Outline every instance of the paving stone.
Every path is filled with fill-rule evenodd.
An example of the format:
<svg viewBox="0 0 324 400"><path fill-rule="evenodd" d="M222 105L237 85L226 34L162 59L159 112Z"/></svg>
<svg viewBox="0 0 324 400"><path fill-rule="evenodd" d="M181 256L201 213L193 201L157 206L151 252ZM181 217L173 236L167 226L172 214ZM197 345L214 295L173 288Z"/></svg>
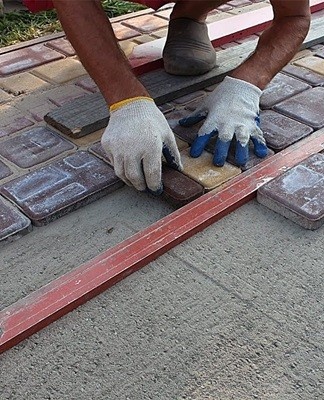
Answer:
<svg viewBox="0 0 324 400"><path fill-rule="evenodd" d="M111 24L114 31L115 35L118 40L124 40L128 39L133 38L140 35L140 32L130 28L126 26L119 22Z"/></svg>
<svg viewBox="0 0 324 400"><path fill-rule="evenodd" d="M4 163L1 160L0 162L0 180L4 179L5 178L6 178L12 174L12 172L8 166Z"/></svg>
<svg viewBox="0 0 324 400"><path fill-rule="evenodd" d="M123 22L123 25L136 29L143 33L149 33L167 26L169 22L165 19L152 15L143 15L137 17L128 19Z"/></svg>
<svg viewBox="0 0 324 400"><path fill-rule="evenodd" d="M86 70L78 60L70 58L65 59L56 61L46 65L41 66L30 71L35 75L46 81L55 83L62 84L87 74Z"/></svg>
<svg viewBox="0 0 324 400"><path fill-rule="evenodd" d="M95 155L109 164L110 164L110 161L107 155L102 146L100 141L96 143L95 143L90 146L88 150Z"/></svg>
<svg viewBox="0 0 324 400"><path fill-rule="evenodd" d="M84 89L93 93L100 91L96 84L90 76L86 76L86 77L80 79L75 82L75 86L76 85Z"/></svg>
<svg viewBox="0 0 324 400"><path fill-rule="evenodd" d="M99 93L93 93L74 100L70 102L62 107L52 111L44 117L45 121L63 133L74 138L79 138L93 132L106 127L109 119L109 112L106 104L101 94Z"/></svg>
<svg viewBox="0 0 324 400"><path fill-rule="evenodd" d="M31 221L25 216L15 207L7 201L0 196L0 241L16 239L25 234L31 231Z"/></svg>
<svg viewBox="0 0 324 400"><path fill-rule="evenodd" d="M211 153L203 152L201 156L197 158L192 158L189 154L189 150L183 150L181 153L181 157L184 169L183 168L183 173L202 185L203 185L206 190L211 190L223 184L241 173L241 169L238 168L226 162L223 167L217 167L213 165L212 160L213 157Z"/></svg>
<svg viewBox="0 0 324 400"><path fill-rule="evenodd" d="M24 116L19 116L17 117L12 119L12 121L6 124L6 121L2 122L0 117L0 119L1 123L0 128L0 137L2 137L18 132L18 131L31 126L34 125L34 122ZM0 116L2 114L0 110ZM3 122L4 125L2 125Z"/></svg>
<svg viewBox="0 0 324 400"><path fill-rule="evenodd" d="M36 90L48 88L50 85L49 83L27 72L22 73L14 75L0 80L0 87L10 93L16 96L29 92L36 91Z"/></svg>
<svg viewBox="0 0 324 400"><path fill-rule="evenodd" d="M140 36L139 36L133 39L136 44L142 44L151 42L156 39L153 35L145 34Z"/></svg>
<svg viewBox="0 0 324 400"><path fill-rule="evenodd" d="M61 137L57 134L45 127L37 127L22 133L20 135L1 142L0 155L9 161L21 168L29 168L39 164L70 150L71 150L75 147L71 143Z"/></svg>
<svg viewBox="0 0 324 400"><path fill-rule="evenodd" d="M57 108L57 106L51 103L47 102L46 101L43 105L39 106L37 106L29 110L30 113L33 118L36 122L40 122L44 121L44 116L53 110Z"/></svg>
<svg viewBox="0 0 324 400"><path fill-rule="evenodd" d="M156 38L163 38L167 36L168 31L165 27L165 29L157 30L159 31L154 31L151 35Z"/></svg>
<svg viewBox="0 0 324 400"><path fill-rule="evenodd" d="M13 51L0 55L0 76L5 76L16 73L24 71L28 69L34 68L43 64L51 62L59 59L64 57L63 55L47 47L42 44L40 44Z"/></svg>
<svg viewBox="0 0 324 400"><path fill-rule="evenodd" d="M22 96L15 99L15 108L19 110L25 114L28 114L28 118L31 115L33 119L39 122L43 121L45 114L54 109L58 107L48 100L46 96L46 92L40 92L36 94L28 94L28 96Z"/></svg>
<svg viewBox="0 0 324 400"><path fill-rule="evenodd" d="M62 85L54 89L47 91L45 94L49 101L59 107L66 103L70 101L81 97L87 95L87 92L86 92L76 85L69 84L67 85Z"/></svg>
<svg viewBox="0 0 324 400"><path fill-rule="evenodd" d="M269 84L263 92L260 100L260 104L261 108L265 109L273 107L276 104L305 90L309 89L311 86L294 78L283 74L279 72Z"/></svg>
<svg viewBox="0 0 324 400"><path fill-rule="evenodd" d="M0 90L0 104L6 103L7 102L11 100L12 98L11 96L4 91L2 90Z"/></svg>
<svg viewBox="0 0 324 400"><path fill-rule="evenodd" d="M322 58L314 56L310 56L312 57L306 57L301 59L294 62L294 64L299 66L304 67L319 74L324 75L324 61Z"/></svg>
<svg viewBox="0 0 324 400"><path fill-rule="evenodd" d="M117 178L112 168L108 165L96 157L84 151L80 151L32 172L6 183L0 187L0 193L18 205L21 210L29 217L36 226L42 226L82 206L94 201L115 190L123 185L122 181Z"/></svg>
<svg viewBox="0 0 324 400"><path fill-rule="evenodd" d="M290 64L283 68L282 72L304 81L310 85L315 86L323 85L324 83L324 76L316 73L305 68L296 66L291 64Z"/></svg>
<svg viewBox="0 0 324 400"><path fill-rule="evenodd" d="M119 41L119 45L121 49L127 58L131 55L134 49L137 45L134 40L125 40L120 42Z"/></svg>
<svg viewBox="0 0 324 400"><path fill-rule="evenodd" d="M162 173L162 178L164 187L163 196L168 202L177 207L180 207L192 201L201 196L204 192L204 187L192 179L188 177L182 173L171 168L163 164Z"/></svg>
<svg viewBox="0 0 324 400"><path fill-rule="evenodd" d="M66 56L74 56L76 53L70 42L65 38L57 38L59 39L52 40L46 43L46 46L55 50L65 55Z"/></svg>
<svg viewBox="0 0 324 400"><path fill-rule="evenodd" d="M315 154L282 175L276 178L262 187L258 191L257 198L260 203L307 229L316 230L324 223L324 154Z"/></svg>
<svg viewBox="0 0 324 400"><path fill-rule="evenodd" d="M273 109L285 115L312 127L318 129L324 126L324 87L315 87L315 88L308 90L278 104Z"/></svg>
<svg viewBox="0 0 324 400"><path fill-rule="evenodd" d="M155 15L165 19L169 20L171 14L173 10L173 8L167 8L167 9L160 11L156 12Z"/></svg>
<svg viewBox="0 0 324 400"><path fill-rule="evenodd" d="M312 128L306 125L296 121L283 115L271 110L268 110L261 113L261 128L263 132L268 146L272 149L276 151L280 151L291 145L296 142L309 135L313 132Z"/></svg>
<svg viewBox="0 0 324 400"><path fill-rule="evenodd" d="M303 49L296 53L291 61L292 64L292 62L305 57L312 56L313 54L313 52L311 50L307 49Z"/></svg>

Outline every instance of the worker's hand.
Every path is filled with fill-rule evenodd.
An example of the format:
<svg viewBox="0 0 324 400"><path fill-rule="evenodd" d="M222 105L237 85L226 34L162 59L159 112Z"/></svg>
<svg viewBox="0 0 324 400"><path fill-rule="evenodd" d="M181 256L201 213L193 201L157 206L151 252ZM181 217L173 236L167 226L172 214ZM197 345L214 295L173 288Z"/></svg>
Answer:
<svg viewBox="0 0 324 400"><path fill-rule="evenodd" d="M262 91L259 88L249 83L242 80L230 77L226 77L222 83L216 88L196 110L187 117L179 121L180 125L185 126L190 126L205 119L205 121L200 129L196 138L191 147L190 153L192 157L199 157L212 136L218 135L215 147L213 162L216 166L223 166L226 160L231 142L235 134L237 141L235 155L235 160L238 165L244 165L248 161L249 139L253 141L255 154L259 157L265 157L268 151L263 134L259 126L259 102Z"/></svg>
<svg viewBox="0 0 324 400"><path fill-rule="evenodd" d="M135 97L115 104L110 107L110 119L107 127L102 137L101 143L110 161L114 167L116 175L130 186L134 186L138 190L143 191L147 189L156 194L160 194L163 189L161 177L162 162L161 158L162 152L170 166L181 171L182 167L179 153L174 136L163 114L154 103L153 99L146 97Z"/></svg>

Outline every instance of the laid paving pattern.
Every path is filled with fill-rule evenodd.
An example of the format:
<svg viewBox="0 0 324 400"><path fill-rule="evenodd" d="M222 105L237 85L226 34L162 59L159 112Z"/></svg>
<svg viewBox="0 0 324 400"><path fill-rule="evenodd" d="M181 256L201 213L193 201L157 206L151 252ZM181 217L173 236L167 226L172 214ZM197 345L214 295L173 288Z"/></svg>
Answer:
<svg viewBox="0 0 324 400"><path fill-rule="evenodd" d="M38 226L46 224L63 215L119 188L124 185L115 175L100 145L100 138L109 118L109 112L95 83L88 75L76 56L74 49L62 33L16 47L0 50L0 189L2 210L8 210L8 218L0 220L0 240L18 236L29 231L32 224ZM164 199L177 208L197 198L207 191L221 186L229 180L263 161L254 156L251 145L249 163L241 168L234 166L234 145L224 168L213 167L211 161L216 137L206 147L206 151L200 159L193 159L188 156L188 149L202 123L190 128L182 128L177 122L194 109L225 75L248 55L254 47L259 36L252 36L226 44L216 49L219 68L204 76L191 79L172 77L160 69L140 76L141 80L155 99L176 135L179 148L182 154L185 167L182 174L163 165ZM269 148L269 157L324 126L324 43L301 52L273 80L262 96L261 126L265 133ZM166 36L171 7L167 6L157 12L146 10L112 19L112 23L115 34L125 52L141 43L150 42ZM268 2L257 0L237 0L220 7L209 15L208 22L212 22L265 6ZM319 25L324 14L320 12L313 16Z"/></svg>

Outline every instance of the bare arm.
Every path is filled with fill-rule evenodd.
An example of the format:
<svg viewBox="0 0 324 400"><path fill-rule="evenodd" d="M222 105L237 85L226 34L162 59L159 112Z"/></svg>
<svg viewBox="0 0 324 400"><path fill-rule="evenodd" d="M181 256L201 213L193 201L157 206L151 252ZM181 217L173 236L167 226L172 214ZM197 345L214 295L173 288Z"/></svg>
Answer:
<svg viewBox="0 0 324 400"><path fill-rule="evenodd" d="M307 34L310 22L309 0L271 0L274 12L274 19L271 27L264 31L260 38L258 45L255 51L248 60L247 60L231 74L232 77L244 80L258 86L262 91L270 81L295 55Z"/></svg>
<svg viewBox="0 0 324 400"><path fill-rule="evenodd" d="M134 75L123 53L119 48L113 31L110 23L101 5L100 0L53 0L54 5L58 13L59 18L67 36L75 49L82 63L96 83L109 105L127 98L138 96L148 96L147 91Z"/></svg>

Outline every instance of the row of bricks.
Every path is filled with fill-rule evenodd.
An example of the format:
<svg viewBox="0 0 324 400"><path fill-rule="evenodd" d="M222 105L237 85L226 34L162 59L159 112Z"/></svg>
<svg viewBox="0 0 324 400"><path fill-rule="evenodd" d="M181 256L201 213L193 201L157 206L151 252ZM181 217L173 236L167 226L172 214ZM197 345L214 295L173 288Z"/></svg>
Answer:
<svg viewBox="0 0 324 400"><path fill-rule="evenodd" d="M64 38L51 40L46 43L27 47L0 55L0 77L4 77L13 74L28 70L64 57L74 56L75 52L70 43ZM156 31L160 31L155 38L165 36L168 23L168 19L171 12L171 7L154 13L147 13L135 17L125 18L120 22L116 22L112 24L116 36L118 40L125 40L150 34ZM218 8L211 14L207 22L212 22L222 18L230 17L241 12L248 12L255 8L260 8L260 3L266 5L267 1L236 0ZM143 43L145 39L139 39L138 43Z"/></svg>
<svg viewBox="0 0 324 400"><path fill-rule="evenodd" d="M33 125L34 121L40 122L46 113L66 102L82 96L89 92L95 93L98 89L94 83L85 73L84 69L78 61L73 59L65 59L37 68L37 73L43 80L29 73L25 73L3 80L1 84L9 90L9 87L12 91L20 89L26 90L30 87L43 89L42 93L24 98L20 98L14 103L4 105L0 108L1 118L0 137L8 135ZM308 56L297 60L285 67L282 72L275 77L264 93L261 99L261 109L268 109L276 105L276 110L295 118L294 113L282 108L286 105L277 104L308 89L312 86L320 86L324 84L324 46L320 46L314 55L311 51L306 52ZM303 107L305 117L301 121L315 128L321 127L322 121L322 104L320 100L311 108ZM301 94L297 99L301 104L307 106L307 97L314 93L313 97L322 90L318 89L310 93ZM75 84L69 84L53 89L49 82L68 83L73 79Z"/></svg>
<svg viewBox="0 0 324 400"><path fill-rule="evenodd" d="M323 108L322 95L323 89L320 87L311 88L311 84L313 86L323 85L324 81L324 75L312 72L304 67L306 63L304 60L316 58L322 64L324 64L323 60L317 57L308 57L295 62L303 65L303 68L295 65L290 65L284 68L283 73L279 73L269 86L265 91L261 99L261 107L264 109L271 108L296 120L317 129L323 126ZM34 123L42 121L44 114L54 107L60 106L72 99L85 95L88 91L93 92L97 90L96 86L88 76L76 81L76 85L68 85L50 90L39 95L31 96L21 100L13 106L4 106L0 107L2 125L0 129L0 137L5 137L33 125ZM267 138L271 148L278 150L282 149L281 139L284 139L284 131L276 137L272 134L270 130ZM274 113L265 113L264 111L262 121L271 124L271 114L273 119L279 118L275 125L285 127L285 123L280 120L290 122ZM201 99L199 99L186 107L191 111ZM179 105L183 101L188 101L188 95L184 100L179 99L174 102ZM298 124L295 125L300 128L303 133L304 128ZM195 95L204 95L204 92L199 92Z"/></svg>
<svg viewBox="0 0 324 400"><path fill-rule="evenodd" d="M274 110L266 110L261 113L261 126L264 132L269 147L277 152L309 134L315 129L321 128L324 124L323 87L312 88L309 84L284 74L280 73L266 90L261 100L261 106L274 105ZM18 135L1 140L0 156L6 159L11 163L21 168L29 168L35 166L56 156L62 152L71 149L68 145L63 146L62 143L67 142L63 138L54 140L47 129L38 128L22 132ZM196 107L201 101L206 92L200 91L174 101L174 106L168 109L164 107L164 111L169 111L176 106L177 110L167 116L173 129L177 135L189 143L192 142L200 126L189 128L183 128L175 123ZM315 84L324 84L324 75L317 75L300 67L288 66L287 71L291 69L300 77L306 71L307 80ZM17 117L12 125L2 127L2 137L10 136L21 128L25 128L24 117ZM52 101L58 106L64 104L66 94L73 95L73 87L66 87L66 92L61 93L61 88L57 90L60 96ZM74 96L83 95L83 92L77 91ZM302 58L297 63L305 64ZM253 157L251 157L251 164L255 163ZM183 108L183 103L189 103ZM212 150L212 144L207 148ZM27 126L33 123L26 119L29 123ZM34 155L37 149L37 157ZM33 102L29 100L28 105ZM93 139L89 138L88 143ZM311 59L316 57L307 57Z"/></svg>

